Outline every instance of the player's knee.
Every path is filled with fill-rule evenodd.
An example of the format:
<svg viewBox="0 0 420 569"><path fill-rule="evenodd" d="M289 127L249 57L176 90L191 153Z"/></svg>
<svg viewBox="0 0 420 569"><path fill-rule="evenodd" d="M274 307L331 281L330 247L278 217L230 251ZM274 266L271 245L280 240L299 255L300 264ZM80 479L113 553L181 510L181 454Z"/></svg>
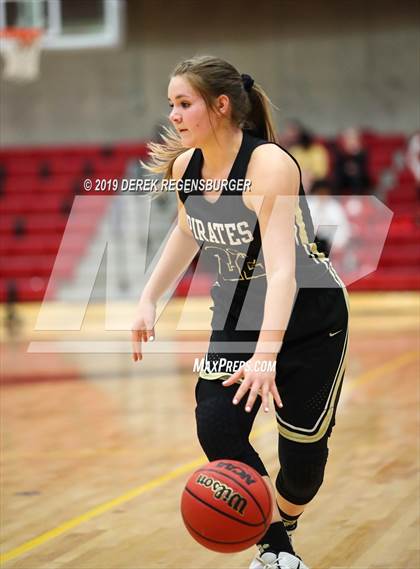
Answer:
<svg viewBox="0 0 420 569"><path fill-rule="evenodd" d="M290 445L283 449L281 459L281 468L276 480L276 487L280 495L290 502L298 505L302 505L311 501L317 493L323 483L325 468L328 456L328 449L326 444L311 448L311 444L295 443L296 447L290 449Z"/></svg>
<svg viewBox="0 0 420 569"><path fill-rule="evenodd" d="M207 457L211 461L226 458L237 460L252 467L263 476L268 474L258 454L249 442L247 435L240 430L240 423L235 408L230 400L224 396L213 396L202 400L198 400L196 411L197 432L199 441Z"/></svg>

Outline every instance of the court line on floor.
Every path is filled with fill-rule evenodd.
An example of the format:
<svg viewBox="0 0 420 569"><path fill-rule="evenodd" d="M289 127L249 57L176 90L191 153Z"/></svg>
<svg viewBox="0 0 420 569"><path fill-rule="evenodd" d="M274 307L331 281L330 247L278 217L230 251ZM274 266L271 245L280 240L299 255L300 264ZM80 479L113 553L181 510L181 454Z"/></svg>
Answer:
<svg viewBox="0 0 420 569"><path fill-rule="evenodd" d="M354 389L376 379L382 375L395 370L402 366L412 362L419 358L419 353L414 350L410 350L388 361L361 374L353 380L347 383L347 388Z"/></svg>
<svg viewBox="0 0 420 569"><path fill-rule="evenodd" d="M175 469L113 499L89 510L83 514L69 520L5 553L0 555L0 565L12 560L61 535L77 526L113 509L114 508L162 485L198 467L206 462L206 458L202 456ZM400 367L417 359L419 354L415 351L408 351L393 359L360 375L346 385L352 390ZM254 429L251 434L251 439L254 440L275 427L275 421L270 421Z"/></svg>

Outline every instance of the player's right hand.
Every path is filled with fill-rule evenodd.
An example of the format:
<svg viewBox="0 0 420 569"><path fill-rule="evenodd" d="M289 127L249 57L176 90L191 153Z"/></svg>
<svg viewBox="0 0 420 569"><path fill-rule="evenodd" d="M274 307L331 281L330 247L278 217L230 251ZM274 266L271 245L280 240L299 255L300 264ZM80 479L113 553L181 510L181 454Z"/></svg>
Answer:
<svg viewBox="0 0 420 569"><path fill-rule="evenodd" d="M156 305L149 301L140 301L137 309L132 327L132 357L134 362L142 360L142 351L141 346L142 342L154 341L155 335L154 327L156 312Z"/></svg>

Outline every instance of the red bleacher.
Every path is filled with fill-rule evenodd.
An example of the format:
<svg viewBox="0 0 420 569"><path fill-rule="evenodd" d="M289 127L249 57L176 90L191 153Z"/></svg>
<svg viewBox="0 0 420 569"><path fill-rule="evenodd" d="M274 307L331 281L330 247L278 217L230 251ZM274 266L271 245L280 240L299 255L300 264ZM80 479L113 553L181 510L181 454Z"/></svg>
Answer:
<svg viewBox="0 0 420 569"><path fill-rule="evenodd" d="M386 204L394 214L378 266L374 272L352 284L348 290L420 290L420 204L418 190L413 175L406 168L399 173L395 185L387 194ZM357 221L353 219L354 227L359 227L366 237L371 229L368 217L361 216ZM395 140L395 146L389 145L389 153L401 148ZM364 263L363 250L358 257L358 261Z"/></svg>
<svg viewBox="0 0 420 569"><path fill-rule="evenodd" d="M363 135L363 143L367 150L369 155L369 173L374 184L378 182L380 174L391 165L392 159L396 151L404 149L406 144L406 137L403 135L384 135L371 132L365 132Z"/></svg>
<svg viewBox="0 0 420 569"><path fill-rule="evenodd" d="M129 143L110 147L102 147L93 145L37 148L8 148L0 151L0 254L1 258L0 275L0 301L5 301L9 295L16 295L21 300L43 300L53 267L58 278L65 280L72 277L81 256L85 251L98 224L106 209L108 200L96 199L95 193L84 194L81 183L84 178L118 179L123 175L128 160L145 156L146 145ZM57 257L67 222L68 214L76 194L87 195L91 197L84 205L84 211L72 218L71 234L65 242L65 253Z"/></svg>
<svg viewBox="0 0 420 569"><path fill-rule="evenodd" d="M67 223L68 212L75 194L82 194L80 181L86 178L121 178L129 159L143 157L147 151L145 145L128 143L109 148L87 145L46 148L9 148L0 152L0 253L2 260L0 271L0 301L5 301L12 282L20 300L39 300L43 299ZM420 214L415 182L409 171L405 170L400 173L394 188L387 194L387 205L395 213L378 268L371 274L350 285L350 290L406 290L419 288ZM96 200L93 192L85 213L77 215L77 227L73 237L66 244L66 253L55 266L55 274L64 279L71 278L80 259L89 243L97 225L104 213L104 200ZM385 168L390 166L396 151L403 151L406 143L405 136L386 136L373 133L364 133L364 141L370 156L369 168L373 180L377 182ZM369 212L365 211L354 223L357 238L370 233ZM178 294L183 294L189 287L187 278L178 287ZM207 295L209 283L205 282L200 289ZM364 253L361 249L358 261L364 263Z"/></svg>

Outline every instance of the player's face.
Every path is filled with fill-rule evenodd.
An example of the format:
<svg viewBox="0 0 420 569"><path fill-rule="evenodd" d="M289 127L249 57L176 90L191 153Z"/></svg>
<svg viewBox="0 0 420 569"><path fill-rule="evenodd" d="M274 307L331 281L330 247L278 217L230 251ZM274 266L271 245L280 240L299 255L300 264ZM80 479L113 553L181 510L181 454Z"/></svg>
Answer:
<svg viewBox="0 0 420 569"><path fill-rule="evenodd" d="M175 76L170 81L168 88L168 98L171 109L169 117L172 123L180 135L184 147L189 148L202 146L205 141L213 132L210 118L211 112L207 108L205 101L184 76Z"/></svg>

